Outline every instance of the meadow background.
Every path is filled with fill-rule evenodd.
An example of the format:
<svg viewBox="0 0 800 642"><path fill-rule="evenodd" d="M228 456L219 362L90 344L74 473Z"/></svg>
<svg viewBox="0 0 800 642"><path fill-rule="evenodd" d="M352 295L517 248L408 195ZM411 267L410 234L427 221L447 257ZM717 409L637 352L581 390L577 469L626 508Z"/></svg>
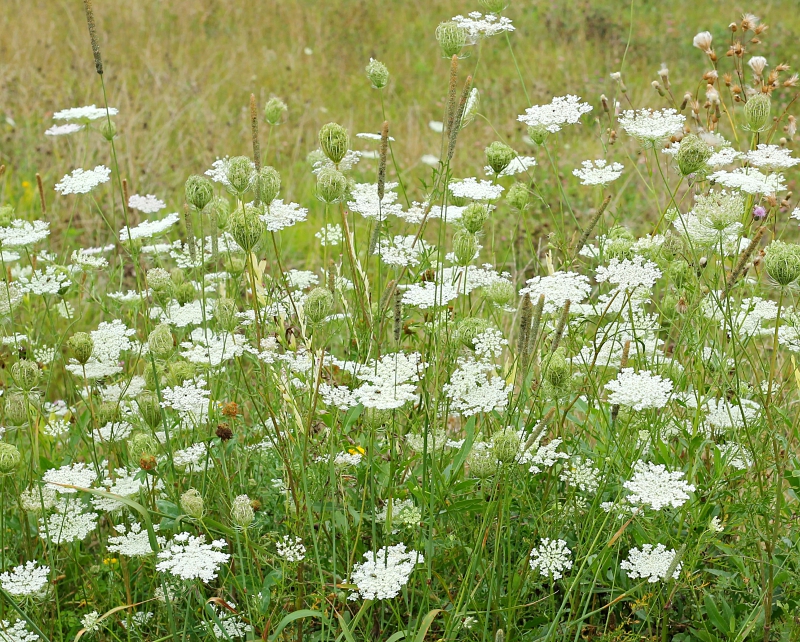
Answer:
<svg viewBox="0 0 800 642"><path fill-rule="evenodd" d="M96 11L110 105L119 108L117 149L121 171L131 185L131 193L154 193L176 211L187 174L204 172L218 156L250 154L248 102L252 92L261 106L273 94L289 104L287 122L274 130L269 162L282 172L285 197L313 206L313 179L304 158L317 147L316 134L322 124L335 120L352 131L378 131L383 120L379 98L362 71L371 56L387 64L392 78L383 96L403 181L419 188L431 170L419 161L423 154L437 154L440 137L427 124L442 119L450 63L442 58L433 32L439 22L476 9L475 2L454 0L356 1L141 0L97 2ZM768 58L796 66L800 21L794 1L762 2L757 7L730 2L565 0L551 1L515 0L505 12L517 29L510 36L531 97L528 104L503 35L483 44L475 84L481 91L481 118L463 132L453 164L463 176L482 175L483 147L500 137L522 154L535 152L521 141L526 127L515 119L529 105L548 102L553 95L576 93L595 106L589 123L600 117L599 96L615 92L609 73L622 70L634 105L663 105L650 86L662 62L668 65L676 96L704 87L705 56L691 45L692 34L708 29L725 42L725 26L746 11L756 11L771 26L766 34ZM103 102L92 60L81 2L61 0L4 0L0 5L0 23L8 25L0 39L0 162L8 167L1 188L18 209L38 209L34 176L39 171L48 187L73 168L73 144L78 146L86 168L107 161L107 149L99 135L84 150L82 137L44 137L54 111L72 106ZM580 130L566 132L558 161L574 207L588 218L594 194L580 187L570 172L581 160L602 155L596 136ZM76 211L73 234L86 233L83 243L101 242L92 214ZM634 208L645 195L635 181L618 195ZM373 180L377 161L364 160L353 172L357 180ZM461 74L469 73L478 61L478 47L468 47ZM308 236L289 237L303 251ZM530 227L543 226L534 207ZM376 149L366 141L355 141L356 149Z"/></svg>

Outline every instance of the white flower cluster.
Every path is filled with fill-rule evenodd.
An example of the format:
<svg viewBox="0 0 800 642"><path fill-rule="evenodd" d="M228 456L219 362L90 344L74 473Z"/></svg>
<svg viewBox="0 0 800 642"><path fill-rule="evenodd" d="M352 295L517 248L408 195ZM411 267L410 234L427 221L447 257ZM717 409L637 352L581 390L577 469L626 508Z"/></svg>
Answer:
<svg viewBox="0 0 800 642"><path fill-rule="evenodd" d="M578 123L582 115L593 110L591 105L582 102L580 97L573 95L567 95L562 97L554 97L550 104L534 106L526 109L525 114L518 116L518 120L531 127L541 128L550 133L555 133L560 131L564 125Z"/></svg>
<svg viewBox="0 0 800 642"><path fill-rule="evenodd" d="M222 552L228 544L222 539L214 540L208 545L204 535L194 536L187 532L183 532L175 535L169 542L166 549L158 553L158 561L156 568L159 572L167 573L182 580L194 580L199 579L206 583L216 578L221 565L228 562L230 555Z"/></svg>
<svg viewBox="0 0 800 642"><path fill-rule="evenodd" d="M70 174L65 175L60 182L55 185L55 191L63 195L76 194L84 194L88 193L101 184L109 181L111 170L103 165L99 165L91 170L85 170L81 168L76 169Z"/></svg>
<svg viewBox="0 0 800 642"><path fill-rule="evenodd" d="M172 213L159 220L149 221L144 221L133 227L126 227L120 230L119 235L120 242L149 238L164 233L179 221L179 217L178 213Z"/></svg>
<svg viewBox="0 0 800 642"><path fill-rule="evenodd" d="M141 524L137 523L132 523L128 528L123 524L115 526L113 529L121 535L108 537L107 551L131 557L144 557L155 553L152 548L150 543L148 531L142 528ZM163 547L167 540L161 536L157 536L157 542L159 546ZM154 524L153 528L156 533L159 529L159 524Z"/></svg>
<svg viewBox="0 0 800 642"><path fill-rule="evenodd" d="M92 105L62 110L56 112L52 115L54 120L82 120L91 121L110 116L114 116L118 114L118 109L111 107L107 108L101 107L99 108L93 104Z"/></svg>
<svg viewBox="0 0 800 642"><path fill-rule="evenodd" d="M646 506L657 511L667 506L679 509L689 498L688 493L695 491L695 486L687 483L684 479L684 473L680 471L670 472L665 465L646 462L639 460L634 466L634 474L632 478L624 483L623 487L631 493L625 498L628 503L635 506Z"/></svg>
<svg viewBox="0 0 800 642"><path fill-rule="evenodd" d="M31 222L19 219L14 219L6 226L0 226L0 247L7 248L17 248L26 247L45 239L50 234L49 227L49 222L36 220Z"/></svg>
<svg viewBox="0 0 800 642"><path fill-rule="evenodd" d="M46 591L50 570L49 566L39 566L37 561L33 560L0 574L0 587L13 597L32 598L43 596Z"/></svg>
<svg viewBox="0 0 800 642"><path fill-rule="evenodd" d="M286 203L281 199L274 199L271 204L267 206L264 212L260 217L265 224L268 231L275 232L290 227L299 222L305 221L309 210L293 202Z"/></svg>
<svg viewBox="0 0 800 642"><path fill-rule="evenodd" d="M720 170L711 174L708 178L712 181L724 186L737 189L752 195L770 195L787 190L782 174L764 174L757 169L749 168L737 168L730 171Z"/></svg>
<svg viewBox="0 0 800 642"><path fill-rule="evenodd" d="M49 136L55 136L68 135L85 129L85 125L74 123L69 123L61 125L54 125L47 129L44 133Z"/></svg>
<svg viewBox="0 0 800 642"><path fill-rule="evenodd" d="M128 207L148 214L155 213L166 207L166 203L152 194L148 194L144 196L138 194L134 194L129 197L128 203Z"/></svg>
<svg viewBox="0 0 800 642"><path fill-rule="evenodd" d="M492 181L479 180L473 177L469 177L462 180L449 183L448 187L452 194L458 198L464 198L481 201L488 200L495 200L500 197L504 189L502 186L491 182Z"/></svg>
<svg viewBox="0 0 800 642"><path fill-rule="evenodd" d="M620 115L619 122L623 129L640 143L644 148L651 148L664 142L671 137L681 133L686 118L674 109L653 110L646 108L638 110L627 110Z"/></svg>
<svg viewBox="0 0 800 642"><path fill-rule="evenodd" d="M419 264L423 255L431 251L431 246L421 239L416 239L415 235L398 235L391 239L380 239L375 249L374 254L379 255L382 261L388 265L397 266L415 266Z"/></svg>
<svg viewBox="0 0 800 642"><path fill-rule="evenodd" d="M386 220L388 215L400 216L402 212L402 206L396 202L398 197L394 190L399 184L394 182L386 182L384 189L384 196L379 201L377 184L371 183L358 183L352 186L349 192L352 200L347 201L347 205L350 210L356 212L369 219Z"/></svg>
<svg viewBox="0 0 800 642"><path fill-rule="evenodd" d="M570 557L571 551L567 546L566 541L562 539L552 540L549 538L543 538L538 546L533 548L530 554L530 558L529 563L532 570L538 570L541 576L549 577L553 579L559 579L563 576L563 572L572 568L573 563Z"/></svg>
<svg viewBox="0 0 800 642"><path fill-rule="evenodd" d="M341 244L343 239L343 230L339 224L328 224L315 233L315 237L319 239L322 246L336 246Z"/></svg>
<svg viewBox="0 0 800 642"><path fill-rule="evenodd" d="M488 37L505 32L510 32L515 30L511 20L509 18L492 14L483 15L478 12L470 12L466 17L459 15L453 17L452 21L458 24L466 30L470 38L474 40L479 37Z"/></svg>
<svg viewBox="0 0 800 642"><path fill-rule="evenodd" d="M502 411L507 405L509 396L514 386L506 382L502 377L497 375L489 376L494 369L494 365L484 360L478 360L459 358L457 369L453 372L448 383L443 386L443 390L450 402L450 407L452 411L460 413L465 416L470 416L483 412Z"/></svg>
<svg viewBox="0 0 800 642"><path fill-rule="evenodd" d="M0 620L0 642L35 642L41 639L39 635L32 632L27 629L27 624L25 620L17 619L13 624L6 620Z"/></svg>
<svg viewBox="0 0 800 642"><path fill-rule="evenodd" d="M669 579L668 574L675 560L676 553L675 549L667 550L664 545L659 543L654 548L652 544L644 544L641 549L635 547L630 549L628 558L620 563L620 568L626 571L627 576L632 579L647 578L650 584ZM678 579L683 563L677 563L670 577L674 579Z"/></svg>
<svg viewBox="0 0 800 642"><path fill-rule="evenodd" d="M46 519L40 517L39 524L39 531L47 540L56 545L78 541L82 541L96 527L99 516L95 513L86 510L82 502L75 500L68 500L62 499L55 505L55 512Z"/></svg>
<svg viewBox="0 0 800 642"><path fill-rule="evenodd" d="M299 537L288 535L284 535L282 539L276 542L276 546L277 554L287 562L292 563L301 561L305 558L306 548Z"/></svg>
<svg viewBox="0 0 800 642"><path fill-rule="evenodd" d="M609 164L606 160L601 159L596 161L587 160L582 162L582 167L578 169L574 169L572 173L581 180L581 184L586 186L599 185L606 185L620 177L624 168L621 163L614 162Z"/></svg>
<svg viewBox="0 0 800 642"><path fill-rule="evenodd" d="M637 411L648 409L657 409L666 406L669 401L673 386L672 382L668 379L664 379L659 375L646 371L635 372L633 368L624 368L619 373L616 379L606 384L605 388L610 391L607 401L613 405L625 406Z"/></svg>
<svg viewBox="0 0 800 642"><path fill-rule="evenodd" d="M527 292L530 296L531 300L535 304L541 295L545 296L543 312L548 314L561 310L568 299L572 305L581 303L586 299L591 291L591 286L587 276L573 272L555 272L554 274L542 277L538 276L531 278L526 282L526 286L519 291L520 296L524 296Z"/></svg>
<svg viewBox="0 0 800 642"><path fill-rule="evenodd" d="M357 591L351 594L348 599L355 600L359 598L373 600L390 599L396 597L407 583L414 568L418 564L424 563L423 555L413 550L407 551L405 545L401 543L393 546L383 547L377 551L364 553L364 562L355 564L350 577L350 583L357 585Z"/></svg>

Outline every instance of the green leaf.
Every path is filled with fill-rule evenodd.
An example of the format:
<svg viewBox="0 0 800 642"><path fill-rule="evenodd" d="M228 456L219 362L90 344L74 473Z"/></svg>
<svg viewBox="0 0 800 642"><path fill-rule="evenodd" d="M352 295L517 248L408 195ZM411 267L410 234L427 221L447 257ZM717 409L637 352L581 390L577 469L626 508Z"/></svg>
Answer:
<svg viewBox="0 0 800 642"><path fill-rule="evenodd" d="M269 642L275 642L280 634L286 626L297 620L303 619L309 617L319 618L326 622L324 614L318 611L307 609L302 609L286 615L279 623L274 631L269 637Z"/></svg>
<svg viewBox="0 0 800 642"><path fill-rule="evenodd" d="M705 611L710 621L719 632L724 633L728 633L729 631L728 624L722 616L714 600L710 594L706 593L704 597Z"/></svg>
<svg viewBox="0 0 800 642"><path fill-rule="evenodd" d="M423 642L433 621L438 614L444 610L441 609L433 609L424 617L414 639L414 642Z"/></svg>

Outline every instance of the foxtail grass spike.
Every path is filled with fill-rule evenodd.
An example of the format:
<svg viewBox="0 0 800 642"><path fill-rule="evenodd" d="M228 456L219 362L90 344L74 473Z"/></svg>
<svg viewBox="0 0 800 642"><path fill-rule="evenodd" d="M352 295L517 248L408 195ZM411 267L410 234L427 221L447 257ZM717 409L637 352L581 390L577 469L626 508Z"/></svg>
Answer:
<svg viewBox="0 0 800 642"><path fill-rule="evenodd" d="M571 304L571 300L566 300L554 334L550 350L551 355L557 350L563 336L569 316L569 312Z"/></svg>
<svg viewBox="0 0 800 642"><path fill-rule="evenodd" d="M468 76L463 89L451 131L449 137L447 159L449 163L454 153L457 138L461 128L461 124L471 89L472 81L472 76Z"/></svg>
<svg viewBox="0 0 800 642"><path fill-rule="evenodd" d="M611 195L608 195L600 206L582 234L576 246L575 252L573 259L577 257L585 245L590 235L603 215L611 200Z"/></svg>
<svg viewBox="0 0 800 642"><path fill-rule="evenodd" d="M737 262L734 268L731 272L726 282L724 296L726 296L736 282L744 272L746 267L752 256L758 247L766 231L766 226L760 226L747 248L741 253Z"/></svg>
<svg viewBox="0 0 800 642"><path fill-rule="evenodd" d="M260 147L258 133L258 113L255 95L251 93L250 98L250 110L251 130L253 150L253 155L255 166L255 171L257 172L261 169Z"/></svg>
<svg viewBox="0 0 800 642"><path fill-rule="evenodd" d="M394 325L393 329L395 342L399 343L401 339L402 329L402 314L403 310L402 297L402 292L396 290L394 294Z"/></svg>
<svg viewBox="0 0 800 642"><path fill-rule="evenodd" d="M542 432L554 417L556 409L553 406L540 421L534 427L521 452L526 452L533 444Z"/></svg>
<svg viewBox="0 0 800 642"><path fill-rule="evenodd" d="M540 326L545 300L545 295L541 293L533 310L531 325L528 338L528 343L525 349L527 355L536 354L535 349L539 333Z"/></svg>
<svg viewBox="0 0 800 642"><path fill-rule="evenodd" d="M521 303L519 330L517 344L517 354L524 367L524 357L528 343L531 322L533 310L533 306L530 298L530 294L526 292Z"/></svg>
<svg viewBox="0 0 800 642"><path fill-rule="evenodd" d="M385 192L386 171L389 131L388 121L384 121L381 132L381 137L379 155L378 178L378 195L379 201L383 200Z"/></svg>
<svg viewBox="0 0 800 642"><path fill-rule="evenodd" d="M336 272L334 260L330 260L327 268L326 275L327 287L331 293L335 294L336 276Z"/></svg>
<svg viewBox="0 0 800 642"><path fill-rule="evenodd" d="M453 55L451 59L450 75L448 97L446 110L447 124L445 131L448 136L449 136L452 130L456 110L457 106L456 101L457 85L458 55Z"/></svg>
<svg viewBox="0 0 800 642"><path fill-rule="evenodd" d="M382 219L377 219L370 235L368 251L370 256L374 254L379 241L382 228Z"/></svg>
<svg viewBox="0 0 800 642"><path fill-rule="evenodd" d="M41 210L43 215L46 215L47 211L42 179L40 174L37 171L36 176L37 185L40 199ZM2 174L0 171L0 175Z"/></svg>
<svg viewBox="0 0 800 642"><path fill-rule="evenodd" d="M87 22L95 64L96 71L99 75L103 75L104 72L102 59L99 45L99 41L97 36L95 20L93 11L92 0L84 0L84 5Z"/></svg>

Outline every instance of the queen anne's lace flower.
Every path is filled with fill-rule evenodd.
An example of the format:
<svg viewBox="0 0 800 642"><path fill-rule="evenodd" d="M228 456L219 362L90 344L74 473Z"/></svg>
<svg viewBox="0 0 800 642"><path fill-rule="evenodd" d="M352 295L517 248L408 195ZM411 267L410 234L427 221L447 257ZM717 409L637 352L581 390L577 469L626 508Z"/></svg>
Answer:
<svg viewBox="0 0 800 642"><path fill-rule="evenodd" d="M153 221L144 221L134 227L126 227L120 230L119 237L122 242L133 240L148 238L164 233L180 220L178 213L170 213L162 219Z"/></svg>
<svg viewBox="0 0 800 642"><path fill-rule="evenodd" d="M471 12L465 17L459 14L451 19L466 30L470 38L474 40L479 37L489 37L504 32L510 32L515 30L511 20L507 17L490 14L483 15L478 12Z"/></svg>
<svg viewBox="0 0 800 642"><path fill-rule="evenodd" d="M567 95L562 97L554 97L550 104L534 106L526 109L525 114L518 116L518 121L522 122L530 127L541 128L550 133L555 133L561 130L564 125L578 123L582 115L592 110L592 106L587 103L582 103L580 97L572 95Z"/></svg>
<svg viewBox="0 0 800 642"><path fill-rule="evenodd" d="M531 278L526 282L526 286L519 291L520 297L529 294L532 301L537 301L541 294L545 296L543 312L552 313L561 309L568 299L573 305L583 302L591 290L589 279L584 275L572 272L555 272L554 274L542 277L538 276Z"/></svg>
<svg viewBox="0 0 800 642"><path fill-rule="evenodd" d="M411 573L417 564L425 563L423 555L414 550L406 551L406 547L403 543L392 546L384 547L375 552L364 553L364 562L356 563L351 574L350 583L357 585L357 591L348 596L350 600L362 599L377 600L390 599L396 597L408 582Z"/></svg>
<svg viewBox="0 0 800 642"><path fill-rule="evenodd" d="M775 194L787 190L782 174L770 174L766 175L754 168L737 168L731 171L720 170L711 174L708 179L727 187L738 189L748 194L759 195Z"/></svg>
<svg viewBox="0 0 800 642"><path fill-rule="evenodd" d="M371 219L385 220L388 215L400 216L402 212L402 206L396 202L398 196L393 190L399 185L393 181L385 184L383 198L379 201L378 197L377 184L371 183L358 183L352 186L350 190L351 200L346 204L352 211L357 212L366 218Z"/></svg>
<svg viewBox="0 0 800 642"><path fill-rule="evenodd" d="M601 159L593 161L587 160L582 162L582 168L573 170L573 174L580 179L582 185L606 185L620 177L624 166L616 162L608 164L606 160Z"/></svg>
<svg viewBox="0 0 800 642"><path fill-rule="evenodd" d="M620 568L626 571L627 576L632 579L647 578L650 584L669 579L667 575L674 562L676 554L674 549L669 550L662 544L658 544L654 547L650 544L644 544L641 549L637 548L630 549L628 558L620 563ZM674 580L678 578L683 564L677 563L671 576Z"/></svg>
<svg viewBox="0 0 800 642"><path fill-rule="evenodd" d="M305 557L306 549L302 542L301 538L288 535L284 535L284 537L276 542L276 549L279 556L290 563L302 561Z"/></svg>
<svg viewBox="0 0 800 642"><path fill-rule="evenodd" d="M79 492L73 488L67 488L58 484L63 484L85 488L91 487L98 475L93 468L82 462L78 462L70 465L66 465L56 469L51 469L45 472L42 479L60 493L65 494L73 494Z"/></svg>
<svg viewBox="0 0 800 642"><path fill-rule="evenodd" d="M18 618L13 624L6 620L0 620L0 642L35 642L40 640L40 636L28 630L26 621Z"/></svg>
<svg viewBox="0 0 800 642"><path fill-rule="evenodd" d="M661 144L672 136L676 135L682 131L685 117L674 109L653 110L645 108L640 110L626 110L619 118L619 123L626 132L638 141L643 147L648 148Z"/></svg>
<svg viewBox="0 0 800 642"><path fill-rule="evenodd" d="M439 283L428 281L422 283L412 284L406 287L402 299L402 304L414 306L424 309L447 305L451 301L457 298L460 293L458 289L446 283Z"/></svg>
<svg viewBox="0 0 800 642"><path fill-rule="evenodd" d="M54 545L83 540L97 526L98 514L86 510L82 502L74 499L61 499L55 507L55 512L46 519L40 517L39 524L39 533Z"/></svg>
<svg viewBox="0 0 800 642"><path fill-rule="evenodd" d="M55 136L68 135L85 129L84 125L73 123L68 123L63 125L54 125L47 129L44 133L49 136Z"/></svg>
<svg viewBox="0 0 800 642"><path fill-rule="evenodd" d="M148 531L142 528L141 524L137 523L133 523L126 527L124 524L115 526L113 529L121 535L108 538L107 550L131 557L144 557L155 553L152 548L150 543ZM157 536L157 541L158 545L163 547L167 540L162 536ZM154 524L153 528L156 533L159 529L159 524Z"/></svg>
<svg viewBox="0 0 800 642"><path fill-rule="evenodd" d="M15 219L6 226L0 227L0 245L4 248L17 248L26 247L45 239L50 234L49 227L49 222L36 220L31 222L19 219Z"/></svg>
<svg viewBox="0 0 800 642"><path fill-rule="evenodd" d="M38 597L44 594L46 590L50 568L46 566L39 566L38 561L33 560L0 574L0 587L9 594L15 597L25 598ZM3 635L0 634L0 641Z"/></svg>
<svg viewBox="0 0 800 642"><path fill-rule="evenodd" d="M281 199L275 199L266 207L264 212L260 217L265 224L268 231L272 232L276 232L294 225L299 222L305 221L309 210L293 202L286 203Z"/></svg>
<svg viewBox="0 0 800 642"><path fill-rule="evenodd" d="M226 542L222 539L214 540L209 544L205 543L205 535L193 536L185 531L174 536L165 549L158 554L157 570L183 580L192 580L199 579L207 583L217 577L219 567L230 559L230 555L222 552L227 546Z"/></svg>
<svg viewBox="0 0 800 642"><path fill-rule="evenodd" d="M630 259L612 259L607 266L597 267L595 280L599 283L608 282L616 286L615 289L627 293L632 293L638 289L651 290L662 273L656 263L645 259L640 254Z"/></svg>
<svg viewBox="0 0 800 642"><path fill-rule="evenodd" d="M495 200L500 197L504 188L500 185L495 184L489 181L479 181L473 177L469 177L457 182L453 182L449 184L449 188L453 196L460 198L466 198L474 200Z"/></svg>
<svg viewBox="0 0 800 642"><path fill-rule="evenodd" d="M490 412L494 410L503 410L508 402L508 397L513 387L511 384L507 384L503 378L497 375L490 377L489 373L494 370L494 366L489 362L464 359L459 359L457 368L452 374L449 382L443 386L443 391L451 402L450 406L453 411L469 416L482 412Z"/></svg>
<svg viewBox="0 0 800 642"><path fill-rule="evenodd" d="M63 195L76 194L84 194L89 192L97 186L110 180L110 174L111 170L103 165L100 165L91 170L76 169L70 174L65 175L60 182L55 185L55 190Z"/></svg>
<svg viewBox="0 0 800 642"><path fill-rule="evenodd" d="M498 175L500 177L512 176L516 174L527 172L532 167L536 166L536 160L534 157L522 156L516 156L511 161L506 168L501 171ZM485 165L484 170L488 175L492 175L496 172L490 167Z"/></svg>
<svg viewBox="0 0 800 642"><path fill-rule="evenodd" d="M416 239L416 235L398 235L391 239L381 239L378 244L374 253L380 256L381 260L388 265L399 266L418 265L422 255L430 251L430 247L423 239Z"/></svg>
<svg viewBox="0 0 800 642"><path fill-rule="evenodd" d="M343 241L343 232L341 226L338 224L329 225L329 224L319 230L314 236L319 239L322 246L337 246Z"/></svg>
<svg viewBox="0 0 800 642"><path fill-rule="evenodd" d="M631 493L625 499L630 504L636 506L643 505L657 511L667 506L679 509L689 498L688 493L695 491L695 486L687 483L683 478L685 474L681 471L671 472L662 464L656 464L639 460L634 466L634 476L622 486Z"/></svg>
<svg viewBox="0 0 800 642"><path fill-rule="evenodd" d="M129 197L128 204L129 208L133 209L149 214L155 213L166 207L166 203L152 194L144 196L138 194L134 194Z"/></svg>
<svg viewBox="0 0 800 642"><path fill-rule="evenodd" d="M572 568L573 563L570 558L571 552L565 541L561 539L555 540L548 538L543 538L538 546L531 550L529 563L532 570L539 570L540 575L554 579L559 579L563 576L563 572Z"/></svg>
<svg viewBox="0 0 800 642"><path fill-rule="evenodd" d="M746 157L749 163L754 166L773 170L778 169L783 169L792 167L800 163L800 158L792 157L792 150L776 145L759 144L756 149L747 152Z"/></svg>
<svg viewBox="0 0 800 642"><path fill-rule="evenodd" d="M93 104L88 106L73 108L58 111L53 114L53 120L83 120L90 121L117 115L119 109L111 107L107 108L103 107L98 108Z"/></svg>
<svg viewBox="0 0 800 642"><path fill-rule="evenodd" d="M634 368L624 368L619 373L616 379L606 384L606 389L610 391L608 402L614 405L629 407L637 411L662 408L668 403L673 386L669 379L664 379L659 375L646 371L634 372Z"/></svg>

